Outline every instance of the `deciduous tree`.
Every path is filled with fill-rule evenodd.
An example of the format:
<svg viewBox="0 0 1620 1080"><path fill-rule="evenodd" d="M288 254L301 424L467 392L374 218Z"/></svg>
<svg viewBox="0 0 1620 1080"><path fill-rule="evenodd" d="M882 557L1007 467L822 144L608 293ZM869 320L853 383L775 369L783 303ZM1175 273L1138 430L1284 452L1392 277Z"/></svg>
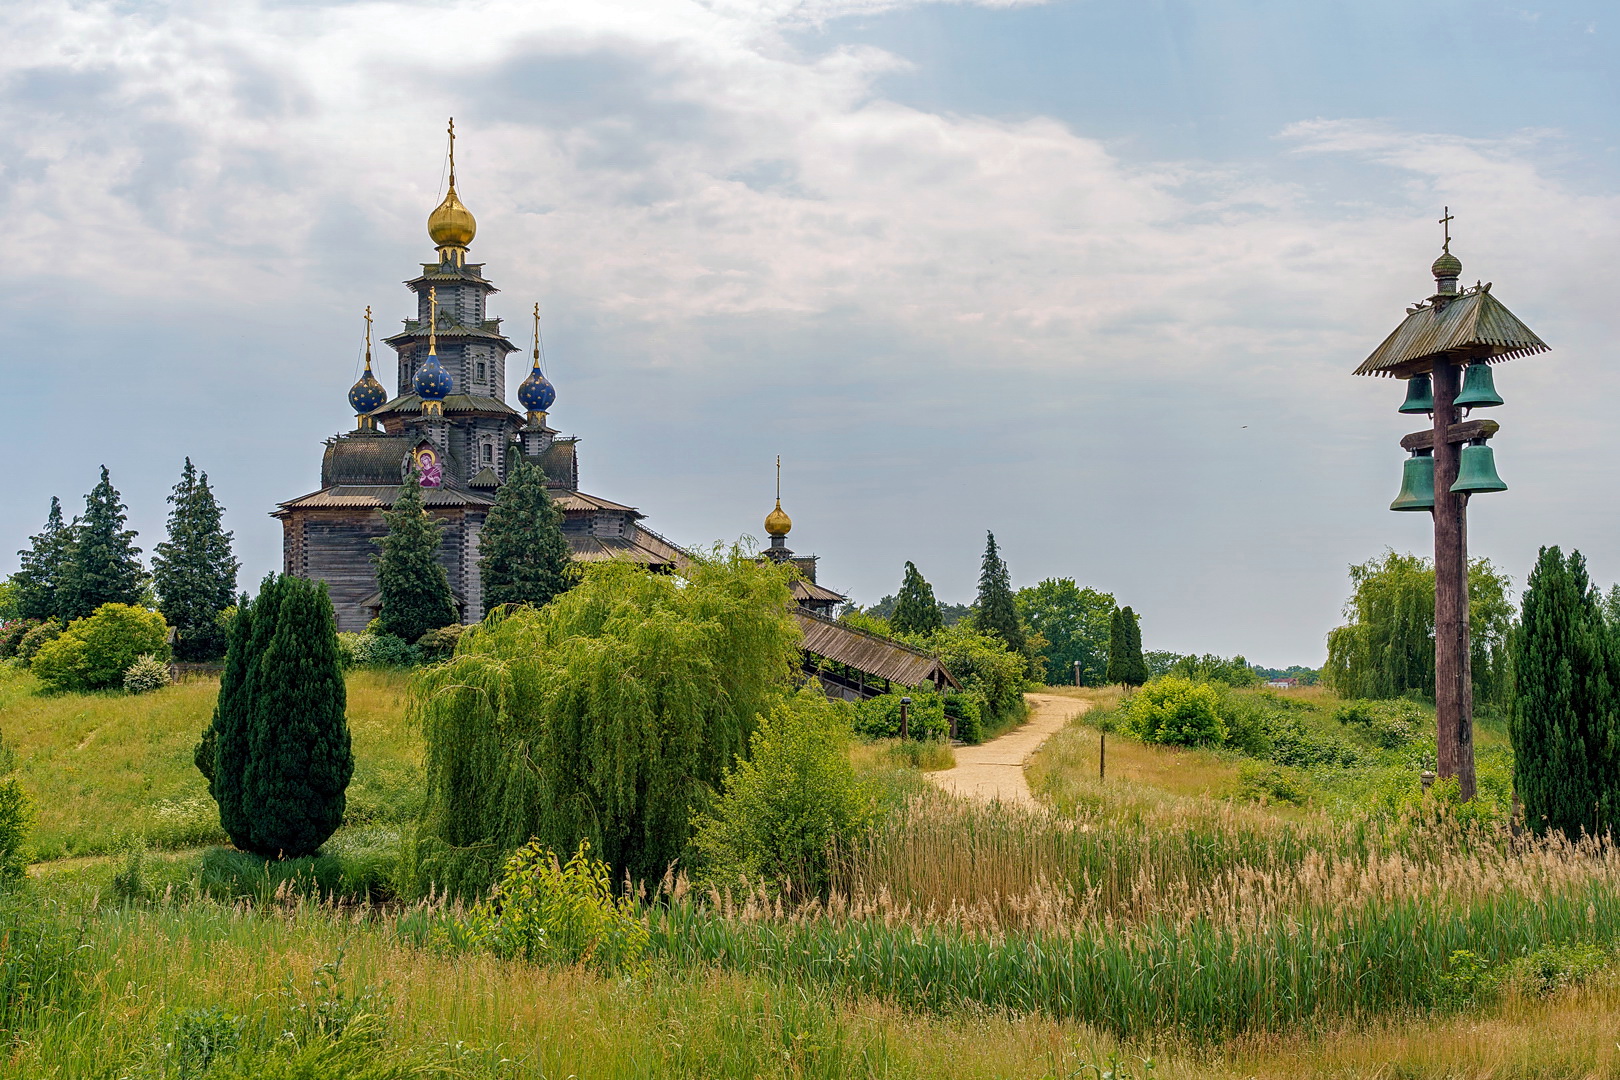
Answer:
<svg viewBox="0 0 1620 1080"><path fill-rule="evenodd" d="M1014 597L1023 621L1047 642L1042 651L1045 680L1053 684L1073 683L1075 662L1080 662L1083 685L1101 685L1106 678L1111 620L1117 605L1112 595L1077 586L1074 579L1046 579L1037 585L1018 590Z"/></svg>

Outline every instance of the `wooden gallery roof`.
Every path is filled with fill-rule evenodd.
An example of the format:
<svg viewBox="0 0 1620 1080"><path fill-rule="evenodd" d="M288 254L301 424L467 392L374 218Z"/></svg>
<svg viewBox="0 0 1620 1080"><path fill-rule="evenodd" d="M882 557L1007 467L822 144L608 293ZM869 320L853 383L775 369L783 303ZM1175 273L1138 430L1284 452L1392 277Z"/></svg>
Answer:
<svg viewBox="0 0 1620 1080"><path fill-rule="evenodd" d="M941 684L960 689L959 684L938 659L923 651L904 644L801 609L794 612L804 635L803 648L813 655L840 663L870 676L909 687L916 687L926 683Z"/></svg>

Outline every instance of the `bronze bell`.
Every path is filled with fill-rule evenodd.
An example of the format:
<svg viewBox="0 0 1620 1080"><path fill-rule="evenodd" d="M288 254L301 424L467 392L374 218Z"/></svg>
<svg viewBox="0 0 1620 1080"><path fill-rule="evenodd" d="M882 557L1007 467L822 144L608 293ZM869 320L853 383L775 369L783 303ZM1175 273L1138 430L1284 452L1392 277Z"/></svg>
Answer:
<svg viewBox="0 0 1620 1080"><path fill-rule="evenodd" d="M1398 411L1403 414L1432 412L1435 407L1433 398L1431 377L1426 373L1411 376L1407 381L1406 398Z"/></svg>
<svg viewBox="0 0 1620 1080"><path fill-rule="evenodd" d="M1402 485L1399 493L1390 506L1391 511L1423 511L1432 510L1434 506L1435 476L1435 462L1430 449L1414 450L1404 464Z"/></svg>
<svg viewBox="0 0 1620 1080"><path fill-rule="evenodd" d="M1495 389L1493 376L1490 366L1482 361L1468 365L1465 371L1462 389L1453 403L1459 407L1472 408L1500 406L1505 403Z"/></svg>
<svg viewBox="0 0 1620 1080"><path fill-rule="evenodd" d="M1465 494L1484 493L1507 490L1507 485L1499 477L1494 462L1494 452L1484 439L1476 439L1460 449L1457 480L1449 488L1452 493Z"/></svg>

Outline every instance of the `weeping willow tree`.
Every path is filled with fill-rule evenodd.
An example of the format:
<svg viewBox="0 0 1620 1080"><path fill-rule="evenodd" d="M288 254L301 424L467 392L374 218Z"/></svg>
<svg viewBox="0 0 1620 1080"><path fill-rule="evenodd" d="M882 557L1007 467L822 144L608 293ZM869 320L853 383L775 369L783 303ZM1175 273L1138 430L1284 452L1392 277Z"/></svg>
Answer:
<svg viewBox="0 0 1620 1080"><path fill-rule="evenodd" d="M1388 550L1383 556L1349 568L1353 592L1343 612L1348 622L1328 634L1328 659L1321 678L1335 693L1348 698L1393 698L1413 691L1432 698L1435 684L1434 654L1435 583L1433 566L1430 559ZM1486 559L1470 559L1469 582L1471 663L1476 703L1504 704L1507 696L1508 636L1515 612L1509 600L1510 580Z"/></svg>
<svg viewBox="0 0 1620 1080"><path fill-rule="evenodd" d="M571 852L586 838L622 879L657 880L686 848L694 813L705 806L730 765L745 752L758 719L789 691L800 644L784 568L731 554L702 557L682 579L615 562L588 568L578 586L544 606L496 614L461 637L453 658L418 675L412 696L426 736L426 805L405 869L413 885L471 895L484 890L505 855L535 837L558 852Z"/></svg>

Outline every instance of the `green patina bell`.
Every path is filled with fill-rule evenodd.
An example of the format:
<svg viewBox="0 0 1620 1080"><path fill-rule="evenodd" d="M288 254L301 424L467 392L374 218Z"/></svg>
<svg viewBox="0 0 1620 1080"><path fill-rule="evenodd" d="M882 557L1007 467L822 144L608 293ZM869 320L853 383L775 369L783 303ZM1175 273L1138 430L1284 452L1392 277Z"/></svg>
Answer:
<svg viewBox="0 0 1620 1080"><path fill-rule="evenodd" d="M1399 413L1428 413L1434 410L1434 404L1431 377L1427 374L1418 374L1407 379L1407 391L1405 400L1399 409Z"/></svg>
<svg viewBox="0 0 1620 1080"><path fill-rule="evenodd" d="M1416 450L1404 463L1403 478L1400 492L1390 506L1391 511L1425 511L1434 508L1435 474L1434 457L1429 449Z"/></svg>
<svg viewBox="0 0 1620 1080"><path fill-rule="evenodd" d="M1477 439L1460 449L1457 480L1450 487L1451 492L1461 494L1484 493L1507 490L1507 486L1499 477L1494 462L1494 450L1482 439Z"/></svg>
<svg viewBox="0 0 1620 1080"><path fill-rule="evenodd" d="M1498 406L1505 403L1495 389L1493 376L1490 366L1484 362L1470 364L1466 369L1462 388L1454 403L1458 407L1476 408Z"/></svg>

